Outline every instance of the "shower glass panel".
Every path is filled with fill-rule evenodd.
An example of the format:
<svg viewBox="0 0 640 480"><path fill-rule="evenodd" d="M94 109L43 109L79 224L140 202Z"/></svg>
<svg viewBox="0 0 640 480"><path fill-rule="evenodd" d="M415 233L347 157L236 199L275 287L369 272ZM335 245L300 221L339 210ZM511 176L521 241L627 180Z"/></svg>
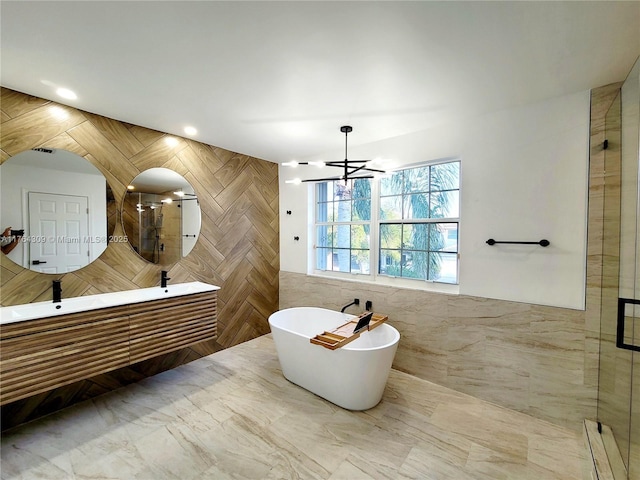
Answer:
<svg viewBox="0 0 640 480"><path fill-rule="evenodd" d="M598 395L598 420L603 426L602 438L615 479L640 480L640 323L636 322L640 313L640 221L640 188L638 173L640 163L639 148L640 126L640 60L633 69L606 115L605 128L606 133L604 174L603 233L599 384Z"/></svg>
<svg viewBox="0 0 640 480"><path fill-rule="evenodd" d="M629 423L628 478L632 480L640 480L640 306L640 135L640 58L621 89L622 122L621 223L620 297L628 299L624 311L624 330L621 334L624 338L624 344L632 347L631 374L631 390Z"/></svg>
<svg viewBox="0 0 640 480"><path fill-rule="evenodd" d="M631 369L632 351L616 348L616 329L618 301L619 296L621 199L620 192L621 170L621 99L619 93L607 113L605 121L605 146L603 222L602 281L600 337L600 355L598 405L598 421L605 426L602 436L613 471L625 472L628 462L628 448L630 431L629 416L631 397ZM619 473L617 480L626 477L626 472L623 476Z"/></svg>

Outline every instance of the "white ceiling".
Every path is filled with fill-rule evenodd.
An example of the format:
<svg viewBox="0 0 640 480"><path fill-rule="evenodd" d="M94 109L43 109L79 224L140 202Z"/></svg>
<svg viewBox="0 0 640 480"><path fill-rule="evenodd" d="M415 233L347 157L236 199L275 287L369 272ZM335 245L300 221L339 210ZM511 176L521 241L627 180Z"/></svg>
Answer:
<svg viewBox="0 0 640 480"><path fill-rule="evenodd" d="M183 136L186 124L198 128L196 140L271 161L299 160L343 149L344 139L338 127L352 124L349 145L361 145L426 129L445 122L588 89L624 79L640 52L640 2L274 2L210 1L188 2L51 1L39 2L1 0L0 5L1 31L1 85L116 119ZM77 100L62 100L53 93L58 85L76 91Z"/></svg>

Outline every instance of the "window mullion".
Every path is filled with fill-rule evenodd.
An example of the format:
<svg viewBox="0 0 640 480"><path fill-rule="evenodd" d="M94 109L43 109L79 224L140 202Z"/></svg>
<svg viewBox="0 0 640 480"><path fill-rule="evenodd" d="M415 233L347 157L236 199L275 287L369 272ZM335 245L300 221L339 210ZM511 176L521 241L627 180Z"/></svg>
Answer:
<svg viewBox="0 0 640 480"><path fill-rule="evenodd" d="M380 240L379 236L380 228L380 221L379 217L380 207L380 179L374 179L371 183L371 207L370 246L370 273L374 282L378 276L380 252Z"/></svg>

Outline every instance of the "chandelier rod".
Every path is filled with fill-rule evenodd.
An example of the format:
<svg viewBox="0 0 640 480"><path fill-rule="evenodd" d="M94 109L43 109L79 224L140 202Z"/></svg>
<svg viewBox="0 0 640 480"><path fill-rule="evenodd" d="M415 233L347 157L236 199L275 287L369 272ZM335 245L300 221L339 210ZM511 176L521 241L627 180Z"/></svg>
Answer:
<svg viewBox="0 0 640 480"><path fill-rule="evenodd" d="M344 172L344 176L343 178L345 182L347 182L349 174L348 167L348 155L347 151L348 139L348 133L352 131L354 129L350 126L341 126L340 131L345 133L345 149Z"/></svg>

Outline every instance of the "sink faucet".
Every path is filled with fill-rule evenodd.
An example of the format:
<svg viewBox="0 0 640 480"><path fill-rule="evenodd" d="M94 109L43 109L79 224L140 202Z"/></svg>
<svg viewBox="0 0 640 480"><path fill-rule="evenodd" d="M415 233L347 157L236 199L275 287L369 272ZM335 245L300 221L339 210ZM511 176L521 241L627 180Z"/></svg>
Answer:
<svg viewBox="0 0 640 480"><path fill-rule="evenodd" d="M162 270L161 273L161 288L166 288L167 286L167 281L171 279L168 277L167 276L168 272L164 270Z"/></svg>
<svg viewBox="0 0 640 480"><path fill-rule="evenodd" d="M53 292L53 303L60 303L62 294L61 280L53 280L52 284Z"/></svg>

